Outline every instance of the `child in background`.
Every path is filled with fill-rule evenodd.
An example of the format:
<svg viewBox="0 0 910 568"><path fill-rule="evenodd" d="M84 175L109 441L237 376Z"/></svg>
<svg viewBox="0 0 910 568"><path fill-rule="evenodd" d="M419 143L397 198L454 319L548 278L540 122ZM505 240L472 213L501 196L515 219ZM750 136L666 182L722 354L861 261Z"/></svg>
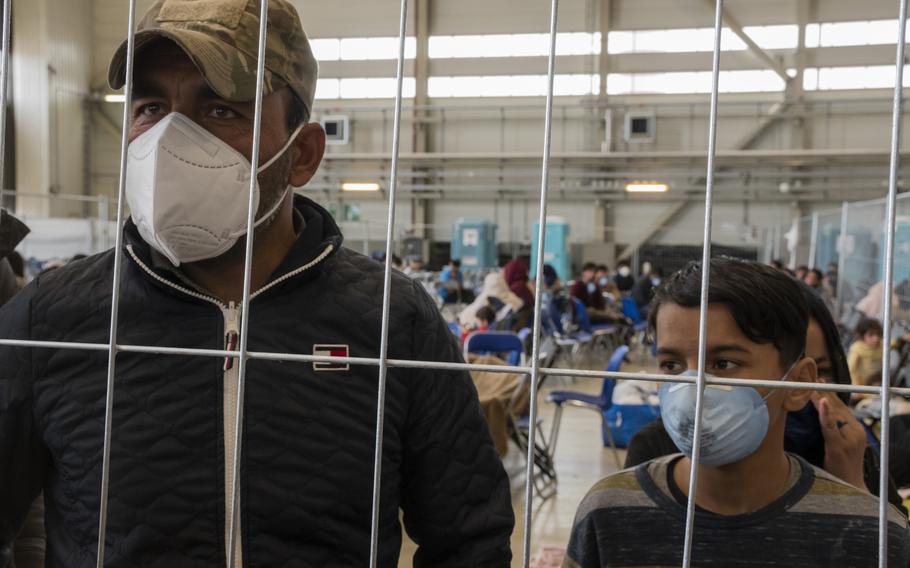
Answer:
<svg viewBox="0 0 910 568"><path fill-rule="evenodd" d="M496 313L491 306L487 305L482 307L476 312L477 325L474 329L466 330L462 333L462 345L466 341L467 337L473 333L478 332L484 332L489 330L490 326L496 319Z"/></svg>
<svg viewBox="0 0 910 568"><path fill-rule="evenodd" d="M882 368L882 341L883 329L881 323L874 319L864 319L856 326L856 339L849 349L848 356L848 362L852 383L856 385L868 385L867 379ZM855 393L851 396L855 400L866 399L866 395Z"/></svg>

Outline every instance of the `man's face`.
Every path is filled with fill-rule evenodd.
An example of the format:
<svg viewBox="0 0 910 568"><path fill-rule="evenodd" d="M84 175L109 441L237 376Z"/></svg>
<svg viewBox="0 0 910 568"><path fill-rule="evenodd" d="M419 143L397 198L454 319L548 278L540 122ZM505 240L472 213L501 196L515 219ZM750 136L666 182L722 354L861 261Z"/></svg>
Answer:
<svg viewBox="0 0 910 568"><path fill-rule="evenodd" d="M813 272L808 272L805 277L805 283L811 287L815 288L820 286L821 282L819 277L818 277L817 273Z"/></svg>
<svg viewBox="0 0 910 568"><path fill-rule="evenodd" d="M140 52L137 58L131 112L130 141L135 139L169 114L175 111L185 115L249 159L252 155L255 101L243 102L227 101L216 94L208 85L200 72L181 48L169 41L161 40L150 45ZM308 144L306 138L317 136L318 125L308 125L294 143L273 165L258 175L261 194L259 214L269 209L282 197L288 184L298 186L306 183L318 167L322 152ZM291 135L287 127L287 117L293 101L291 91L286 88L263 96L259 164L263 164L279 151ZM309 175L302 175L301 166L304 162Z"/></svg>
<svg viewBox="0 0 910 568"><path fill-rule="evenodd" d="M719 377L768 380L780 380L788 369L781 367L778 351L772 343L763 344L755 343L743 334L728 308L722 304L709 304L708 311L705 372ZM699 308L687 308L671 303L660 305L656 321L658 365L661 373L676 375L690 369L697 370L698 358ZM771 424L785 417L787 411L802 409L808 398L799 398L804 391L782 390L775 391L766 401ZM815 365L800 363L791 372L790 381L815 382ZM770 389L758 388L759 393L764 396Z"/></svg>

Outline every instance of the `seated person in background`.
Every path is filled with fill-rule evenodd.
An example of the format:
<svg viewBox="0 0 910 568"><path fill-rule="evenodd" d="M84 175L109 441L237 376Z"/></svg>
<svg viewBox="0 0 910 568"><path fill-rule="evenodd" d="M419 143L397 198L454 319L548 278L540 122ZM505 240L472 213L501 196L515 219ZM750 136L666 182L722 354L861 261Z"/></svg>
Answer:
<svg viewBox="0 0 910 568"><path fill-rule="evenodd" d="M462 331L462 345L472 333L479 332L484 332L489 330L491 325L496 319L496 313L491 306L482 306L476 313L476 317L477 325L472 329L466 329Z"/></svg>
<svg viewBox="0 0 910 568"><path fill-rule="evenodd" d="M444 303L449 304L463 302L464 291L463 286L463 275L460 270L461 262L456 259L452 259L449 263L442 271L440 275L440 286L438 291Z"/></svg>
<svg viewBox="0 0 910 568"><path fill-rule="evenodd" d="M619 315L607 309L607 305L595 278L597 267L594 263L588 262L583 266L580 278L576 280L570 290L570 295L583 303L591 323L610 323L619 320Z"/></svg>
<svg viewBox="0 0 910 568"><path fill-rule="evenodd" d="M403 268L403 273L409 276L415 276L424 271L424 262L420 257L414 256L408 259L408 264Z"/></svg>
<svg viewBox="0 0 910 568"><path fill-rule="evenodd" d="M481 290L472 303L463 310L458 316L458 320L463 327L471 327L477 325L476 314L482 307L495 303L504 312L518 312L524 304L523 300L510 290L509 286L504 277L503 271L495 271L486 275Z"/></svg>
<svg viewBox="0 0 910 568"><path fill-rule="evenodd" d="M622 295L610 277L609 268L606 264L602 264L597 266L595 274L595 280L602 294L607 301L611 303L615 303L620 301Z"/></svg>
<svg viewBox="0 0 910 568"><path fill-rule="evenodd" d="M635 279L632 273L630 264L626 261L621 261L618 265L617 271L613 279L616 287L620 293L630 293L635 284Z"/></svg>
<svg viewBox="0 0 910 568"><path fill-rule="evenodd" d="M882 367L882 341L883 331L882 324L876 319L868 318L860 321L855 330L856 339L850 346L847 357L848 365L853 384L860 385L867 385L867 378L878 370L879 374ZM866 398L866 394L854 393L852 399L857 400Z"/></svg>
<svg viewBox="0 0 910 568"><path fill-rule="evenodd" d="M801 281L805 281L806 277L809 272L809 267L805 265L802 265L796 268L795 274L795 278Z"/></svg>
<svg viewBox="0 0 910 568"><path fill-rule="evenodd" d="M822 297L829 309L834 309L835 299L835 294L833 290L826 281L823 273L816 268L809 270L803 280L806 284Z"/></svg>
<svg viewBox="0 0 910 568"><path fill-rule="evenodd" d="M714 386L705 389L693 546L693 566L808 567L877 567L878 499L783 451L787 413L801 410L812 397L809 390ZM709 376L809 382L817 381L817 365L804 355L809 318L807 305L797 284L784 273L756 263L718 257L711 261L705 371ZM682 560L691 461L686 454L674 454L610 476L595 485L579 506L564 567L679 566ZM697 376L702 265L692 262L656 292L650 320L657 341L659 366L663 374ZM695 409L696 385L666 383L660 388L662 412L667 429L677 446L691 452ZM888 566L908 566L910 554L906 516L889 506Z"/></svg>
<svg viewBox="0 0 910 568"><path fill-rule="evenodd" d="M788 413L784 437L784 449L805 459L812 465L823 468L829 473L861 489L866 489L878 497L880 468L877 450L868 446L865 430L853 416L848 406L850 399L850 393L813 393L811 402L800 410ZM816 361L819 381L847 385L852 383L836 323L821 298L804 283L797 281L809 308L809 323L806 338L806 356ZM666 430L661 420L657 419L637 432L629 442L625 468L631 468L651 459L679 452ZM889 486L888 501L901 509L903 505L894 479Z"/></svg>
<svg viewBox="0 0 910 568"><path fill-rule="evenodd" d="M631 294L643 316L647 318L648 307L654 295L655 290L662 282L662 271L658 268L652 268L637 281L631 292Z"/></svg>

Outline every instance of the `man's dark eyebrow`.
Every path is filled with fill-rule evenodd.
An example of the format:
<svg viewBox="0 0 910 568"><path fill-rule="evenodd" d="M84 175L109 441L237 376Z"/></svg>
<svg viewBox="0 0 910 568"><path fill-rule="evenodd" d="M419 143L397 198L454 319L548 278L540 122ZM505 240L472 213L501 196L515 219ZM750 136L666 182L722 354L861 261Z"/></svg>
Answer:
<svg viewBox="0 0 910 568"><path fill-rule="evenodd" d="M164 93L160 87L152 83L139 80L133 86L133 99L163 97Z"/></svg>

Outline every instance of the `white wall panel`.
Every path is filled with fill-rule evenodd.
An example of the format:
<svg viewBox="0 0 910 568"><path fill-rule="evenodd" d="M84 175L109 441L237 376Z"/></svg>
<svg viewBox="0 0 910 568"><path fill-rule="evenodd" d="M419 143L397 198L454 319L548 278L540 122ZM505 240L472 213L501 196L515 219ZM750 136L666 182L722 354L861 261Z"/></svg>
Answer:
<svg viewBox="0 0 910 568"><path fill-rule="evenodd" d="M17 176L16 185L19 191L31 193L83 194L85 190L85 175L88 167L85 101L88 94L92 65L91 49L93 0L69 0L62 2L47 0L23 0L16 2L14 11L13 82L12 91L16 133ZM41 206L37 200L31 200L34 213L58 216L82 215L82 206L48 201Z"/></svg>

